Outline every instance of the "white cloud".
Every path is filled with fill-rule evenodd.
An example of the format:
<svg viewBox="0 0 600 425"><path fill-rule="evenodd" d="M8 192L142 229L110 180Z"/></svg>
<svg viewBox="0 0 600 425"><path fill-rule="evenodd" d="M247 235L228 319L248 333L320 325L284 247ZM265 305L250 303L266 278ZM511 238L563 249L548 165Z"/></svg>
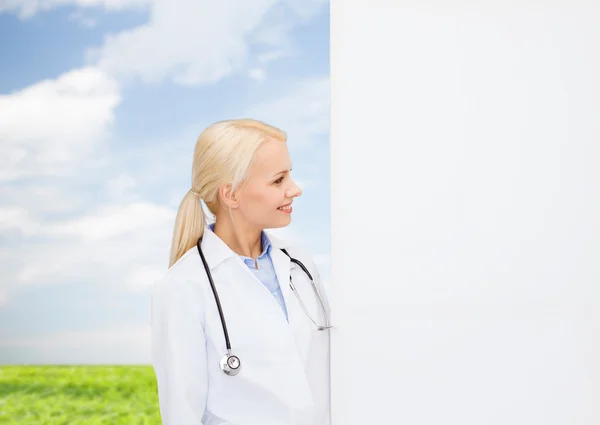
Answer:
<svg viewBox="0 0 600 425"><path fill-rule="evenodd" d="M119 206L115 205L99 208L94 212L75 219L37 222L29 220L27 229L37 236L48 237L49 243L43 240L30 241L3 253L0 260L3 271L3 280L13 285L45 285L57 283L75 282L96 283L110 285L123 285L132 288L141 283L145 276L155 279L157 269L166 270L175 211L162 206L144 203Z"/></svg>
<svg viewBox="0 0 600 425"><path fill-rule="evenodd" d="M287 93L279 97L257 105L247 110L244 115L262 120L279 127L288 133L289 146L296 148L306 148L314 145L316 137L328 134L329 128L329 79L324 76L304 80L291 87Z"/></svg>
<svg viewBox="0 0 600 425"><path fill-rule="evenodd" d="M222 0L217 2L205 0L173 0L168 1L156 1L152 3L149 22L141 26L108 36L102 46L88 51L89 60L108 72L124 78L134 77L146 82L157 82L168 77L178 84L187 85L210 84L234 73L245 70L253 55L250 51L250 44L256 44L251 48L256 49L260 44L265 51L257 51L256 56L260 55L264 66L266 57L272 59L284 56L292 47L290 33L296 23L321 11L325 1L303 3L289 0Z"/></svg>
<svg viewBox="0 0 600 425"><path fill-rule="evenodd" d="M281 49L267 51L258 55L257 57L257 61L262 64L266 64L272 61L274 61L285 57L289 55L289 52L284 49L279 48Z"/></svg>
<svg viewBox="0 0 600 425"><path fill-rule="evenodd" d="M130 194L131 190L135 188L137 184L136 179L128 173L123 173L112 179L107 182L107 189L112 199L125 199Z"/></svg>
<svg viewBox="0 0 600 425"><path fill-rule="evenodd" d="M248 73L249 77L259 82L265 81L266 73L264 68L253 68L248 71Z"/></svg>
<svg viewBox="0 0 600 425"><path fill-rule="evenodd" d="M122 173L104 183L96 165L108 164L112 157L105 142L120 96L116 82L97 68L85 68L69 72L53 80L45 80L15 93L0 97L0 142L9 159L2 158L0 177L6 184L0 185L0 237L11 245L0 253L0 265L3 297L23 289L23 285L43 285L74 282L83 284L116 285L130 291L140 290L144 277L155 279L146 270L166 269L173 221L175 212L172 208L136 200L136 181L131 174ZM105 203L98 205L98 197Z"/></svg>
<svg viewBox="0 0 600 425"><path fill-rule="evenodd" d="M84 14L80 9L76 11L71 13L68 18L69 20L77 23L81 26L87 28L93 28L97 26L97 21L93 18Z"/></svg>
<svg viewBox="0 0 600 425"><path fill-rule="evenodd" d="M312 18L323 10L329 1L324 0L223 0L216 2L204 0L0 0L0 11L16 12L22 17L29 17L41 12L68 5L79 7L69 15L69 19L88 27L95 26L94 17L82 14L89 7L117 10L145 7L149 8L150 19L146 24L106 36L103 45L87 50L89 63L118 78L139 78L145 82L157 82L167 78L179 84L188 85L210 84L234 73L242 71L248 72L251 77L261 81L265 78L265 66L270 62L293 54L294 48L291 33L295 26Z"/></svg>
<svg viewBox="0 0 600 425"><path fill-rule="evenodd" d="M37 220L46 215L60 215L74 212L88 207L97 195L94 191L85 191L77 190L78 181L72 181L68 179L62 179L59 184L48 177L36 182L30 182L26 185L0 185L0 198L4 204L0 209L0 227L8 224L3 222L3 217L7 219L12 216L20 222L27 222L27 217ZM16 209L26 213L15 216L13 211Z"/></svg>
<svg viewBox="0 0 600 425"><path fill-rule="evenodd" d="M6 352L10 349L30 353L30 357L35 357L35 363L46 364L150 364L150 325L131 325L113 329L82 331L66 331L56 332L34 337L6 338L0 340L0 352Z"/></svg>
<svg viewBox="0 0 600 425"><path fill-rule="evenodd" d="M329 0L287 0L288 8L289 6L299 18L303 20L308 20L321 11L324 6L329 4Z"/></svg>
<svg viewBox="0 0 600 425"><path fill-rule="evenodd" d="M35 221L31 219L30 214L25 208L14 206L7 206L5 207L0 207L0 234L15 231L25 236L31 236L37 232L38 225Z"/></svg>
<svg viewBox="0 0 600 425"><path fill-rule="evenodd" d="M98 142L107 136L109 127L114 119L114 110L121 101L117 83L97 68L84 68L70 71L53 80L44 80L15 93L0 96L0 145L4 153L0 160L0 181L10 181L28 177L52 175L65 175L74 167L82 166L82 160L91 159Z"/></svg>
<svg viewBox="0 0 600 425"><path fill-rule="evenodd" d="M146 265L147 266L141 266L134 269L130 272L125 281L130 291L134 292L143 291L148 291L153 284L165 275L165 267L162 267Z"/></svg>
<svg viewBox="0 0 600 425"><path fill-rule="evenodd" d="M72 220L72 219L46 225L42 231L45 235L63 237L75 236L84 242L88 241L105 240L118 236L126 235L130 232L150 228L158 224L169 222L174 216L175 212L168 208L148 203L136 203L127 205L110 205L97 208L94 213Z"/></svg>
<svg viewBox="0 0 600 425"><path fill-rule="evenodd" d="M258 62L263 70L267 63L294 54L294 44L291 34L295 26L311 19L323 11L328 4L328 0L223 0L219 1L197 0L0 0L0 11L17 13L23 18L31 17L37 13L68 5L77 7L68 17L84 26L93 27L95 22L93 17L84 15L83 11L92 7L115 11L136 8L148 8L150 19L146 24L106 36L103 45L89 49L87 53L90 63L115 76L126 78L139 78L145 82L157 82L167 78L179 84L188 85L210 84L234 73L254 68L253 63Z"/></svg>
<svg viewBox="0 0 600 425"><path fill-rule="evenodd" d="M291 55L294 51L294 44L290 34L294 24L288 20L284 19L279 15L270 25L261 25L251 34L249 38L251 42L263 45L268 49L257 56L258 61L263 64Z"/></svg>
<svg viewBox="0 0 600 425"><path fill-rule="evenodd" d="M82 8L101 7L107 10L116 11L132 8L138 8L148 5L153 0L0 0L0 12L14 12L18 14L21 19L26 19L31 17L40 12L48 11L59 7L70 6L77 6Z"/></svg>
<svg viewBox="0 0 600 425"><path fill-rule="evenodd" d="M101 68L117 75L139 77L146 82L157 82L168 76L178 83L191 85L214 82L242 67L248 52L245 36L259 26L267 11L276 4L278 0L263 0L247 1L225 0L214 2L198 0L173 0L168 2L156 2L152 5L150 22L145 25L107 37L103 46L90 51L90 58L95 59Z"/></svg>

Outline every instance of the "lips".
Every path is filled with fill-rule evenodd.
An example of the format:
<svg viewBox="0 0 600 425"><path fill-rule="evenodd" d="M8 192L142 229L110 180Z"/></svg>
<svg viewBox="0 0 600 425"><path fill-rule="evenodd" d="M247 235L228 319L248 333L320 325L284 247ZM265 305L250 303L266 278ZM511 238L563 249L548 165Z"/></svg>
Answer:
<svg viewBox="0 0 600 425"><path fill-rule="evenodd" d="M292 209L291 203L284 205L277 208L279 210L283 212L289 213L293 210Z"/></svg>

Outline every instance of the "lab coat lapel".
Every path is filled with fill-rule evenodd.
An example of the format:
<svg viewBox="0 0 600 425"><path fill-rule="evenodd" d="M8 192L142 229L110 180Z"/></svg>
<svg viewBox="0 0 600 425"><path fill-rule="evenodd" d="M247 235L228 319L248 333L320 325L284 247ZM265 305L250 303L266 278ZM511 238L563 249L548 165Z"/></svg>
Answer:
<svg viewBox="0 0 600 425"><path fill-rule="evenodd" d="M247 379L256 380L257 384L262 385L274 393L291 408L301 411L314 405L314 400L305 367L305 356L299 346L307 345L307 341L302 330L301 312L289 285L291 269L291 262L288 256L283 253L280 249L288 247L285 242L268 234L272 245L271 258L288 312L289 325L284 321L272 324L274 332L278 329L283 332L277 338L283 338L287 347L284 354L285 359L267 359L254 360L256 364L252 368L248 367L241 373ZM235 282L256 283L255 291L248 285L241 284L239 291L247 291L247 295L254 294L259 302L266 298L267 291L261 288L243 262L236 259L237 266L230 270L222 269L230 274L214 280L217 288L230 280ZM213 268L230 257L237 256L208 228L202 245L209 267ZM257 343L250 339L247 334L238 334L231 318L230 335L234 344L247 343L253 346ZM268 370L263 370L263 362L273 361ZM243 353L243 349L238 348L238 353ZM251 357L249 353L247 357L249 362ZM244 280L247 275L248 281ZM224 290L222 294L228 293Z"/></svg>
<svg viewBox="0 0 600 425"><path fill-rule="evenodd" d="M274 265L286 305L288 316L290 332L294 342L297 354L301 357L303 357L309 341L304 314L305 314L298 302L294 293L290 286L291 267L292 263L289 257L278 248L272 255Z"/></svg>
<svg viewBox="0 0 600 425"><path fill-rule="evenodd" d="M288 382L290 394L288 400L288 404L300 409L312 406L314 403L308 379L304 369L304 358L302 355L302 351L299 346L305 342L301 330L302 325L298 318L298 309L295 297L290 287L290 268L291 262L288 256L284 254L281 250L283 246L272 241L274 249L271 252L271 258L283 296L288 313L289 329L288 338L293 347L293 354L291 358L288 370L289 378Z"/></svg>

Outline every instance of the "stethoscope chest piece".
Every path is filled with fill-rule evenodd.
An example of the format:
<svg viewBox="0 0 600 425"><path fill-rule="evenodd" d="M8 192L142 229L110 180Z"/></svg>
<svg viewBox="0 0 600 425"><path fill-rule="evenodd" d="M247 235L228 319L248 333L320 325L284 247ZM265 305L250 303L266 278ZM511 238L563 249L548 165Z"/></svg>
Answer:
<svg viewBox="0 0 600 425"><path fill-rule="evenodd" d="M240 359L236 356L230 353L226 353L220 361L220 366L223 372L229 375L234 376L238 374L241 368L241 363Z"/></svg>

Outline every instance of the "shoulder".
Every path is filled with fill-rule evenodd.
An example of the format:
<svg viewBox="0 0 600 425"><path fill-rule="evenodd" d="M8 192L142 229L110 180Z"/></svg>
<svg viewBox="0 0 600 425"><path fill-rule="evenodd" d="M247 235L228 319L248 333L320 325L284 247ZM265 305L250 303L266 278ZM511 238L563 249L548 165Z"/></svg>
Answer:
<svg viewBox="0 0 600 425"><path fill-rule="evenodd" d="M290 256L302 262L309 270L314 275L319 275L313 256L305 246L300 243L274 235L270 231L265 231L273 246L273 249L285 249Z"/></svg>
<svg viewBox="0 0 600 425"><path fill-rule="evenodd" d="M198 271L202 267L202 262L198 254L197 247L195 246L184 253L166 272L162 280L198 280Z"/></svg>
<svg viewBox="0 0 600 425"><path fill-rule="evenodd" d="M185 312L201 312L205 293L205 288L208 283L201 261L194 247L186 252L179 260L168 269L162 277L153 283L151 293L152 315L166 318L174 314L181 314Z"/></svg>

